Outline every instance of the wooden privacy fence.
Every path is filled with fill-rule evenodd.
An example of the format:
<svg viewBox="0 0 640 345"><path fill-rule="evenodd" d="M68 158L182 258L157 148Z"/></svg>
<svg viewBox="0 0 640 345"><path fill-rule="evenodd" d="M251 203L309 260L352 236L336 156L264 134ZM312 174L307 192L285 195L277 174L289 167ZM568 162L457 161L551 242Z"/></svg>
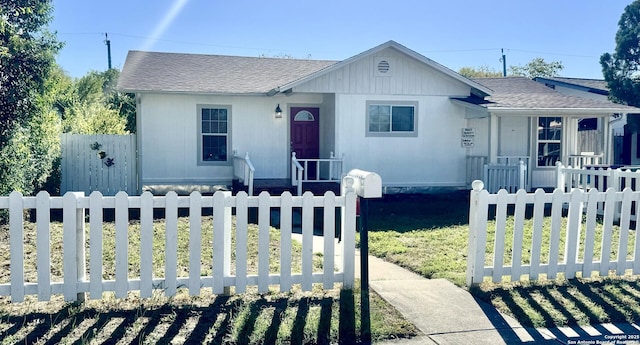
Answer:
<svg viewBox="0 0 640 345"><path fill-rule="evenodd" d="M627 189L621 192L610 189L606 192L600 192L595 189L585 192L578 188L569 193L558 189L551 193L546 193L540 189L533 193L526 193L523 189L512 195L503 190L491 195L484 187L482 181L474 181L470 201L469 238L467 272L467 285L480 284L485 277L490 277L493 282L499 282L506 278L514 282L522 279L537 280L542 273L549 279L555 279L560 272L566 279L573 279L578 272L583 277L590 277L594 274L605 277L613 271L619 276L630 270L634 274L640 274L640 240L635 235L640 226L636 221L634 231L630 231L631 213L638 213L640 206L640 193ZM603 204L604 216L601 222L597 221L597 204ZM488 222L490 206L495 214L495 226ZM615 210L620 210L619 226L614 226ZM526 212L531 212L532 219L525 220ZM513 216L508 216L508 209L514 210ZM567 205L568 209L563 211L563 205ZM551 214L545 217L545 210ZM612 251L618 254L612 257Z"/></svg>
<svg viewBox="0 0 640 345"><path fill-rule="evenodd" d="M61 196L70 191L82 191L87 194L98 190L104 195L114 195L121 190L131 194L138 194L138 185L136 147L136 134L122 135L85 135L64 133L61 137Z"/></svg>
<svg viewBox="0 0 640 345"><path fill-rule="evenodd" d="M233 285L237 293L245 292L247 286L257 285L258 292L267 292L270 285L279 285L281 291L289 291L293 284L301 284L303 290L310 291L313 283L322 283L325 288L333 288L334 283L342 283L345 288L352 288L354 278L356 199L355 192L347 191L344 196L335 196L331 191L322 196L315 196L308 192L301 196L293 196L287 192L279 196L271 196L265 192L256 197L250 197L243 191L234 196L227 192L217 192L212 196L201 196L197 191L188 196L178 196L174 191L158 198L147 191L140 196L130 196L121 191L115 196L104 196L97 191L86 197L81 193L68 193L61 197L51 197L44 191L33 197L26 197L15 191L9 197L0 197L0 209L9 209L9 236L10 282L0 284L0 296L11 296L12 302L24 301L25 295L37 295L40 300L48 301L52 294L63 294L66 301L84 300L86 291L91 299L101 299L103 292L114 291L116 299L126 297L129 291L139 290L142 298L151 297L153 290L162 289L168 297L176 294L178 287L187 287L190 295L199 295L202 288L211 288L214 294L228 293ZM58 208L63 212L62 265L62 281L52 281L50 211ZM34 209L36 214L36 240L37 272L25 272L25 256L23 211ZM178 209L189 209L188 249L189 253L188 276L179 276L177 264ZM249 208L258 208L258 241L257 274L247 274L247 240ZM314 208L323 208L324 246L323 269L314 271L313 252ZM279 274L270 270L270 219L272 207L280 210L280 243ZM302 254L301 273L292 273L292 218L295 210L301 210L302 222ZM132 209L140 211L140 242L135 254L139 254L139 267L131 267L129 260L130 233L129 214ZM103 212L111 208L115 214L115 252L110 253L103 247ZM165 230L164 249L163 253L154 253L154 209L163 209L165 214L164 224ZM203 240L202 211L213 208L212 224L212 238ZM337 253L334 239L336 210L341 210L341 217L343 252ZM107 280L103 278L103 259L107 254L115 257L115 279ZM164 277L154 276L152 263L156 260L164 261ZM213 257L202 257L202 246L213 246ZM202 264L211 268L211 276L202 275ZM231 255L235 255L235 272L232 274ZM88 213L89 232L85 232L86 209ZM342 255L343 263L336 265L336 254ZM235 212L235 229L232 228L232 208ZM232 247L232 231L235 231L235 247ZM341 271L335 271L336 266L343 266ZM139 272L139 277L132 277L133 272ZM85 255L89 260L88 268L85 262Z"/></svg>

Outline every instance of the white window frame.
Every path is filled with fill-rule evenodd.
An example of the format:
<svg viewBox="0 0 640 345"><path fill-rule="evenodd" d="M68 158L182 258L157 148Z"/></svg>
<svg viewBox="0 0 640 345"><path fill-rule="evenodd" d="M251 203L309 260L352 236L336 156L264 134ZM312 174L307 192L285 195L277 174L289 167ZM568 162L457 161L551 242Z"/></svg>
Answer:
<svg viewBox="0 0 640 345"><path fill-rule="evenodd" d="M557 118L561 120L560 133L560 139L540 139L539 133L537 127L536 130L536 147L535 145L536 153L536 167L541 168L554 168L556 163L549 165L541 165L539 160L540 154L539 152L540 144L555 143L559 144L559 152L557 162L562 160L562 141L563 131L565 130L564 126L565 118L557 116L541 116L536 119L536 127L540 124L540 119L545 118Z"/></svg>
<svg viewBox="0 0 640 345"><path fill-rule="evenodd" d="M365 132L367 137L418 137L418 117L419 112L418 105L418 101L377 101L371 100L366 102L366 125ZM369 110L370 106L390 106L390 127L388 132L384 132L370 131L370 115ZM392 117L393 115L393 108L398 106L409 107L413 107L413 131L393 131L392 127L393 121Z"/></svg>
<svg viewBox="0 0 640 345"><path fill-rule="evenodd" d="M232 165L231 146L231 129L232 109L231 105L203 104L198 104L196 117L197 121L197 129L198 133L196 138L197 142L197 159L198 165L215 166L227 166ZM225 109L227 112L227 133L203 133L202 124L202 109ZM224 160L213 161L203 160L203 140L204 136L222 136L226 137L226 159Z"/></svg>

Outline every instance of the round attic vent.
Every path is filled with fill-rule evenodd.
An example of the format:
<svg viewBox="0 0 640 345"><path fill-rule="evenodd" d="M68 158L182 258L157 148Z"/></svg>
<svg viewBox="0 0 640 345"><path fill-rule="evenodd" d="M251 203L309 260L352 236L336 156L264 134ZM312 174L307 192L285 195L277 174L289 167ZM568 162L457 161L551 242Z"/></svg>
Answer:
<svg viewBox="0 0 640 345"><path fill-rule="evenodd" d="M389 62L385 60L382 60L378 62L377 68L379 73L383 73L383 74L388 72L390 68L390 66Z"/></svg>

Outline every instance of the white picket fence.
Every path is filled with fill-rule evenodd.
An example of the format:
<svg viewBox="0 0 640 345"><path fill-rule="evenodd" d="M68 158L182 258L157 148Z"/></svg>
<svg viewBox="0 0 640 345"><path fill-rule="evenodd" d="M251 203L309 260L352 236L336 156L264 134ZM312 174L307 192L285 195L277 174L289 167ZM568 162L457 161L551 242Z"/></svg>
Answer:
<svg viewBox="0 0 640 345"><path fill-rule="evenodd" d="M94 191L99 191L104 195L114 196L118 191L124 191L130 194L138 194L138 187L136 139L136 134L122 135L108 135L104 134L92 135L87 135L64 133L61 137L61 196L70 191L82 191L88 194Z"/></svg>
<svg viewBox="0 0 640 345"><path fill-rule="evenodd" d="M146 191L140 196L129 196L123 191L114 196L104 196L97 191L86 197L81 193L68 193L61 197L52 197L44 191L33 197L23 196L17 191L6 197L0 197L0 209L9 209L9 228L10 282L0 284L0 296L10 296L13 302L23 301L26 295L38 295L39 300L48 301L52 294L63 294L66 301L83 300L88 291L90 299L100 299L105 291L114 291L116 299L126 297L129 291L139 290L142 298L151 297L153 291L160 289L168 296L176 294L178 287L186 287L190 295L199 295L202 288L211 288L214 294L228 293L233 285L236 293L245 292L247 286L256 286L260 293L269 291L269 285L279 285L281 291L289 291L293 284L301 284L303 290L310 291L314 283L322 283L324 288L333 288L335 283L342 283L345 288L353 287L354 279L356 194L350 190L339 197L328 191L324 196L315 196L308 192L301 196L293 196L287 192L277 197L264 192L254 198L241 191L235 197L228 192L217 192L212 196L201 196L197 191L188 196L179 196L173 191L159 198ZM63 281L51 280L50 213L54 209L61 209L63 213ZM34 209L37 216L37 280L26 281L25 267L24 230L24 210ZM103 212L107 208L115 211L115 280L103 280ZM187 277L177 276L178 209L189 208L189 272ZM164 277L153 277L152 263L159 258L153 252L153 208L165 209L165 251L161 253L165 262ZM128 259L129 209L138 209L140 213L139 277L132 279ZM250 208L258 208L258 275L247 275L247 242L248 214ZM292 220L294 209L301 209L302 225L302 273L291 273ZM314 208L323 208L324 244L323 269L318 272L313 269L313 244ZM270 217L272 208L280 208L280 244L279 273L270 272ZM213 238L202 242L202 212L204 208L213 210ZM342 210L341 217L343 252L337 252L334 239L335 229L335 211ZM213 245L213 257L201 257L202 245ZM235 212L236 246L232 249L232 208ZM212 270L211 276L201 276L201 263L209 263ZM88 210L89 227L88 242L85 236L85 210ZM231 273L231 253L235 253L235 274ZM85 262L86 250L89 252L89 268ZM335 258L342 256L343 263L339 264ZM336 266L341 266L343 270L335 271Z"/></svg>
<svg viewBox="0 0 640 345"><path fill-rule="evenodd" d="M640 190L640 169L637 167L630 167L611 169L603 167L601 168L596 167L592 168L574 168L557 163L556 168L556 176L557 182L556 187L564 191L570 191L574 189L580 189L587 191L593 188L604 191L610 187L617 191L621 191L625 188L631 188L634 190Z"/></svg>
<svg viewBox="0 0 640 345"><path fill-rule="evenodd" d="M486 276L496 283L508 277L512 282L523 279L536 280L543 274L549 279L555 279L560 272L566 279L573 279L579 271L582 277L591 277L596 271L599 276L608 276L613 270L618 276L627 273L640 274L640 236L636 236L632 251L628 250L631 214L640 212L640 193L629 189L619 192L612 189L602 193L593 188L588 192L578 189L568 192L557 189L552 193L546 193L541 189L533 193L526 193L523 189L512 195L503 190L495 194L489 194L481 181L474 181L470 201L470 208L467 277L467 285L480 284ZM488 240L488 221L490 205L495 211L495 235L492 241ZM506 233L507 221L513 228L512 247L506 247ZM525 210L532 207L533 227L525 227ZM598 204L603 204L604 214L601 225L596 222ZM545 208L550 209L550 227L543 230ZM612 237L618 241L617 258L611 259ZM620 210L619 226L613 226L616 210ZM542 252L543 237L549 244L549 252ZM525 235L532 237L530 246L523 246ZM564 248L560 248L561 233L564 233ZM602 230L602 235L595 238L596 227ZM563 208L566 204L567 218L563 221ZM515 209L513 217L508 217L508 209ZM639 231L640 222L636 222L634 230ZM601 248L597 252L593 248Z"/></svg>

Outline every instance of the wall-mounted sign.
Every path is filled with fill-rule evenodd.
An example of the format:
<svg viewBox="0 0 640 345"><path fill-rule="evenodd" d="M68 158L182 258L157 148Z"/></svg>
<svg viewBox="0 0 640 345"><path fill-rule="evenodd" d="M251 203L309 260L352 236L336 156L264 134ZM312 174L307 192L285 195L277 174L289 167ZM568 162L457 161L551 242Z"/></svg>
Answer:
<svg viewBox="0 0 640 345"><path fill-rule="evenodd" d="M462 128L461 135L461 147L464 148L472 148L474 145L475 129L473 128Z"/></svg>

